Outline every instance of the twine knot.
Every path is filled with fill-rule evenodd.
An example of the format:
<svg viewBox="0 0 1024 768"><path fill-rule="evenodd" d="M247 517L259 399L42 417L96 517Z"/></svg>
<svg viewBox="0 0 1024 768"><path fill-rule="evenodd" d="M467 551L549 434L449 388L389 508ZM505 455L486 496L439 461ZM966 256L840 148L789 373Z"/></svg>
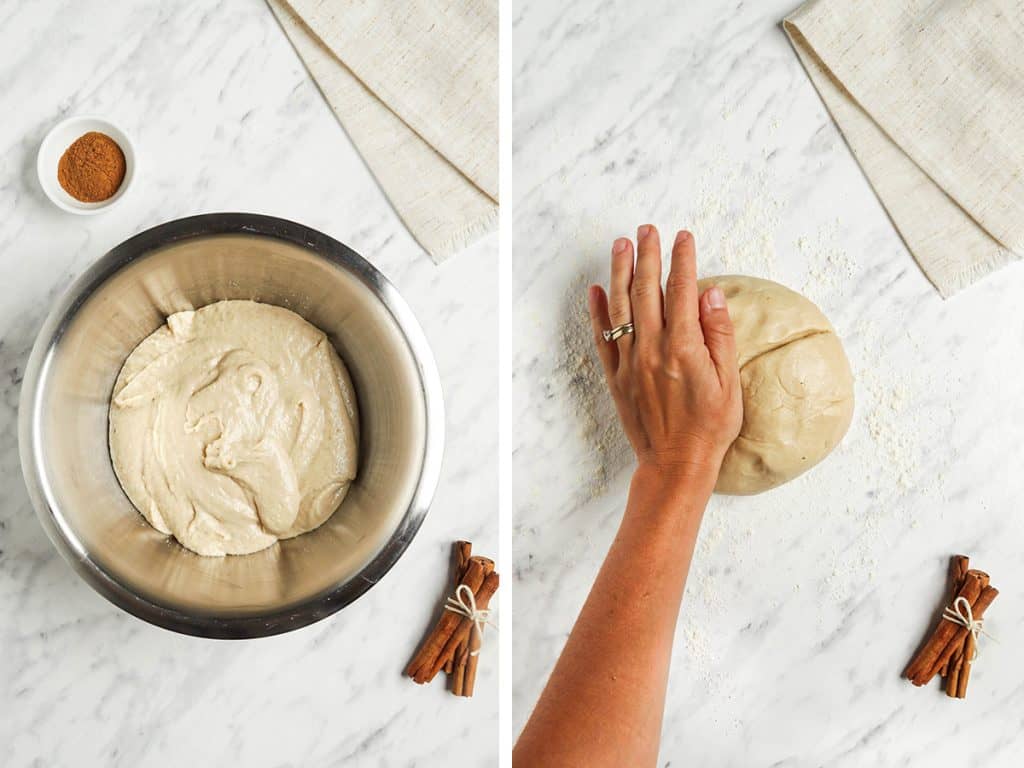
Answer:
<svg viewBox="0 0 1024 768"><path fill-rule="evenodd" d="M965 627L975 640L974 653L971 660L977 657L978 653L977 641L982 633L991 639L991 636L983 629L984 619L974 619L970 602L964 596L958 596L952 605L946 608L943 613L944 619Z"/></svg>
<svg viewBox="0 0 1024 768"><path fill-rule="evenodd" d="M490 624L491 610L477 608L473 590L467 584L460 584L456 590L454 596L447 598L445 609L465 617L473 623L473 630L476 631L479 644L476 650L471 651L470 655L475 656L479 654L482 643L484 625Z"/></svg>

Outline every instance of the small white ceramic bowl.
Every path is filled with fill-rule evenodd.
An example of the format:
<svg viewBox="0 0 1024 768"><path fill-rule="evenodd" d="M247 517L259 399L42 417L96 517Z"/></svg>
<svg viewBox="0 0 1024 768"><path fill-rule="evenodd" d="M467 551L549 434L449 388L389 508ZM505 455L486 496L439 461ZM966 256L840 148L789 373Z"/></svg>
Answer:
<svg viewBox="0 0 1024 768"><path fill-rule="evenodd" d="M124 131L105 119L93 116L79 116L66 119L53 127L42 141L37 158L37 171L40 184L47 197L58 207L71 213L86 215L95 214L108 209L124 197L133 182L137 167L135 150L132 141ZM91 203L79 201L66 192L58 181L58 165L61 157L71 144L83 135L92 131L104 133L116 142L124 153L126 164L125 177L118 191L109 199Z"/></svg>

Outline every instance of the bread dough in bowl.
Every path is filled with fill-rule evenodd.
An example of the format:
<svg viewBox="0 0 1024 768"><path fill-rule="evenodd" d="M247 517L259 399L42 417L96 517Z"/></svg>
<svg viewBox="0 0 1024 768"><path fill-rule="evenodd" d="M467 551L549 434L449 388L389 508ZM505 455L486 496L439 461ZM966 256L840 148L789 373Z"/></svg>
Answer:
<svg viewBox="0 0 1024 768"><path fill-rule="evenodd" d="M337 510L356 474L358 455L358 417L354 391L347 370L325 334L288 309L256 302L232 300L172 314L164 325L141 342L128 357L116 381L109 410L109 445L114 470L129 499L155 529L172 536L195 553L212 556L252 553L320 526Z"/></svg>

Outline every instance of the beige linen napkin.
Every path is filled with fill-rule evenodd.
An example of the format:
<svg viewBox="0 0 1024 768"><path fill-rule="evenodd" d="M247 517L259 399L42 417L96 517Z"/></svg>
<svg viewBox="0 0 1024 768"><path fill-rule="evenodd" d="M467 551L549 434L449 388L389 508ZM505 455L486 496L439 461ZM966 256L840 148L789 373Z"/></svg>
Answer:
<svg viewBox="0 0 1024 768"><path fill-rule="evenodd" d="M438 263L498 226L497 3L493 0L267 0L271 8L329 104L413 236Z"/></svg>
<svg viewBox="0 0 1024 768"><path fill-rule="evenodd" d="M809 76L915 259L944 298L1024 254L1024 4L1019 0L810 0L785 20L784 27Z"/></svg>

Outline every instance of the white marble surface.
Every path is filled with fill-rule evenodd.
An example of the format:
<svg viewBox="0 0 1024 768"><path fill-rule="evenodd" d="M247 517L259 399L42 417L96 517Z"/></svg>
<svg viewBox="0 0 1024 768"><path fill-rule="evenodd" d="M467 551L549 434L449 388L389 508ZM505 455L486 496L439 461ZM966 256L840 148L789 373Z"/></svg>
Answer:
<svg viewBox="0 0 1024 768"><path fill-rule="evenodd" d="M1024 624L1020 446L1024 431L1024 316L1020 311L1024 266L1011 266L945 303L927 283L891 226L777 26L793 0L710 2L577 0L567 3L506 2L514 60L511 195L506 195L506 227L513 227L513 383L510 394L515 558L514 612L513 730L520 730L582 603L622 513L629 465L600 382L588 366L584 284L605 277L611 240L650 220L669 235L683 225L695 229L703 274L735 271L773 277L804 291L822 306L843 336L858 378L856 421L841 448L813 472L773 492L753 498L714 498L707 513L679 622L660 765L777 766L1019 765L1024 746L1024 661L1019 652ZM990 611L989 629L1001 642L984 644L966 702L948 701L935 685L919 691L900 678L901 669L924 633L940 600L948 556L962 550L988 571L1003 594Z"/></svg>
<svg viewBox="0 0 1024 768"><path fill-rule="evenodd" d="M0 713L3 766L436 766L456 747L470 766L495 766L497 731L497 645L486 650L473 702L453 698L440 684L419 688L399 675L433 611L452 538L469 537L485 552L496 551L496 237L490 237L438 269L406 233L313 85L269 11L260 0L120 3L0 0L0 247L3 297L0 301ZM252 211L296 219L350 244L390 276L417 313L435 350L446 393L449 437L441 484L432 510L408 552L378 586L340 614L292 634L256 641L220 642L184 637L145 624L113 607L77 578L48 542L25 495L17 455L16 414L20 379L33 337L53 299L82 269L118 242L147 227L184 215L221 210ZM42 195L35 177L35 152L46 129L68 114L106 115L131 132L140 154L140 174L131 195L109 213L78 218L55 209Z"/></svg>

